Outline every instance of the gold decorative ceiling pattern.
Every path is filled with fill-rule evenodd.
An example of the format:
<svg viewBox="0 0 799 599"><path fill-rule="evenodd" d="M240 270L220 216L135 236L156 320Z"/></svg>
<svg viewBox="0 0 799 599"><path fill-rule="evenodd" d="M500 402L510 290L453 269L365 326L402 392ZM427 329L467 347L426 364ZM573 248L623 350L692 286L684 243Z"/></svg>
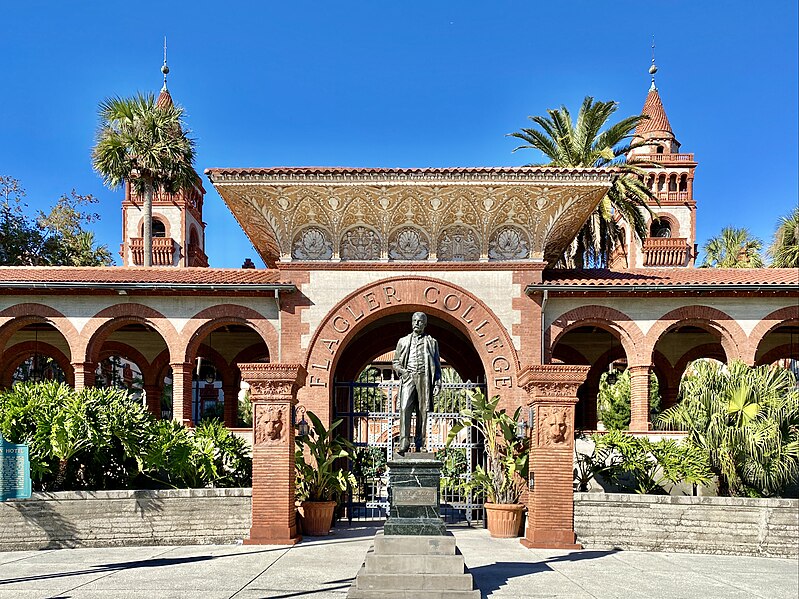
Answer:
<svg viewBox="0 0 799 599"><path fill-rule="evenodd" d="M467 169L352 169L302 168L232 169L207 169L208 176L265 262L271 266L280 261L502 261L525 260L554 262L607 191L614 172L600 169L568 169L539 167Z"/></svg>

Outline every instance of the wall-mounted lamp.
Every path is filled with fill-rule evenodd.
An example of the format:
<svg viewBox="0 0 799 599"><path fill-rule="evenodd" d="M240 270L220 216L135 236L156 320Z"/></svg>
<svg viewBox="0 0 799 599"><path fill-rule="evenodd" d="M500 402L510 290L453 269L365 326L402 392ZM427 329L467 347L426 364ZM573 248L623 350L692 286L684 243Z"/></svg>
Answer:
<svg viewBox="0 0 799 599"><path fill-rule="evenodd" d="M305 406L298 405L294 407L294 423L297 430L297 436L302 437L307 437L311 429L305 418L306 410Z"/></svg>

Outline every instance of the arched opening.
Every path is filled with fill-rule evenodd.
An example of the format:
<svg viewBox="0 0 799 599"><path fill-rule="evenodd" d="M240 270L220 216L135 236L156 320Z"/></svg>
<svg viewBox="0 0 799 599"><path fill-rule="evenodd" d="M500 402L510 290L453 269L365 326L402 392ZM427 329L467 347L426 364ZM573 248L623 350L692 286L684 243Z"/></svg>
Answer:
<svg viewBox="0 0 799 599"><path fill-rule="evenodd" d="M124 390L140 400L145 401L144 378L141 366L125 355L114 353L100 360L95 371L95 386L101 388L115 388Z"/></svg>
<svg viewBox="0 0 799 599"><path fill-rule="evenodd" d="M669 408L677 403L679 392L679 383L674 381L680 381L690 362L699 359L712 359L726 363L728 359L722 343L721 334L710 326L702 323L676 323L667 329L658 339L654 350L656 355L660 356L664 364L672 367L672 377L659 377L660 387L662 398L661 409Z"/></svg>
<svg viewBox="0 0 799 599"><path fill-rule="evenodd" d="M677 190L677 175L673 173L669 176L669 191L672 192L676 192Z"/></svg>
<svg viewBox="0 0 799 599"><path fill-rule="evenodd" d="M166 227L165 223L161 220L154 217L152 220L152 234L153 238L162 238L166 237Z"/></svg>
<svg viewBox="0 0 799 599"><path fill-rule="evenodd" d="M679 183L679 191L682 192L687 192L688 187L687 186L687 174L683 174L680 176Z"/></svg>
<svg viewBox="0 0 799 599"><path fill-rule="evenodd" d="M600 389L617 383L620 376L627 368L628 359L619 335L609 327L598 324L587 326L578 326L569 330L558 338L552 352L552 362L557 363L591 366L585 382L578 390L578 402L575 409L575 429L592 430L598 428L601 419L600 415L603 410L617 409L613 406L600 406Z"/></svg>
<svg viewBox="0 0 799 599"><path fill-rule="evenodd" d="M245 362L270 362L269 350L257 330L246 324L238 323L211 322L198 333L199 343L192 344L193 354L189 356L189 360L194 366L192 374L192 418L194 422L215 418L232 428L252 426L251 408L248 402L238 403L241 387L241 377L238 364Z"/></svg>
<svg viewBox="0 0 799 599"><path fill-rule="evenodd" d="M3 386L8 387L17 382L27 382L56 381L72 384L73 380L70 362L70 348L65 338L52 324L42 321L34 321L22 326L9 339L7 348L3 354L3 366L1 378Z"/></svg>
<svg viewBox="0 0 799 599"><path fill-rule="evenodd" d="M103 387L112 387L123 388L140 396L152 414L160 418L163 414L162 399L164 392L163 377L159 381L152 365L168 354L167 345L160 332L149 322L139 317L121 316L111 318L99 327L89 345L87 356L89 362L95 365L95 385ZM171 414L171 404L167 410Z"/></svg>
<svg viewBox="0 0 799 599"><path fill-rule="evenodd" d="M667 238L672 237L672 226L668 219L661 217L653 220L650 226L650 237L655 238Z"/></svg>
<svg viewBox="0 0 799 599"><path fill-rule="evenodd" d="M790 370L799 378L799 322L787 321L774 327L765 334L759 342L755 356L755 365L775 364Z"/></svg>
<svg viewBox="0 0 799 599"><path fill-rule="evenodd" d="M349 466L359 484L346 502L344 514L349 519L383 518L388 504L386 463L392 458L399 434L399 397L400 381L393 371L392 362L398 340L411 332L411 312L400 312L385 316L363 327L342 350L336 366L332 396L334 419L343 419L342 431L357 447ZM475 431L464 430L448 448L444 447L448 433L460 410L470 405L466 388L484 387L485 373L481 358L466 335L453 324L429 313L425 332L438 341L442 367L442 390L434 399L432 411L428 413L426 436L428 451L436 452L453 484L445 485L442 495L442 513L450 522L482 518L481 506L477 500L454 484L455 478L468 476L484 458Z"/></svg>

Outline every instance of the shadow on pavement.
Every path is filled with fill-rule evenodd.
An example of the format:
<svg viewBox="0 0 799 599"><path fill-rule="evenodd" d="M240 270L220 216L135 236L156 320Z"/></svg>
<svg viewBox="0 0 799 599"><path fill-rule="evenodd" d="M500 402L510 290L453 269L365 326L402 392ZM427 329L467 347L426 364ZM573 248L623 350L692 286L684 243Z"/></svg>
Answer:
<svg viewBox="0 0 799 599"><path fill-rule="evenodd" d="M601 558L619 552L617 551L578 551L533 562L497 562L468 569L473 576L475 585L481 592L484 597L507 583L510 579L552 570L549 564L560 562L571 562Z"/></svg>
<svg viewBox="0 0 799 599"><path fill-rule="evenodd" d="M286 551L287 547L275 547L268 549L248 552L244 554L239 553L231 554L191 556L169 558L157 557L132 561L109 563L73 571L12 578L0 579L0 586L8 584L41 580L64 578L76 576L118 572L119 571L142 568L154 568L173 565L188 564L231 557L235 558L244 555L250 555L275 551Z"/></svg>

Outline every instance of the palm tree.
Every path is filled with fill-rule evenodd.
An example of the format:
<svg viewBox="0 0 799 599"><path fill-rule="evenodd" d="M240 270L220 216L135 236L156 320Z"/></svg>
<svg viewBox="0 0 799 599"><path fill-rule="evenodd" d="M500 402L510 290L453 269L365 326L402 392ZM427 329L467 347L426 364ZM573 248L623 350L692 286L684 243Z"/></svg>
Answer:
<svg viewBox="0 0 799 599"><path fill-rule="evenodd" d="M144 199L144 266L152 265L152 200L156 188L171 192L193 184L197 177L193 165L195 155L194 140L187 137L187 131L182 121L183 109L171 103L156 103L153 94L139 94L131 98L110 98L99 105L100 125L92 157L94 170L103 178L105 184L114 190L127 180Z"/></svg>
<svg viewBox="0 0 799 599"><path fill-rule="evenodd" d="M657 425L687 431L686 443L702 449L709 457L711 468L718 477L720 494L745 495L751 492L764 495L779 495L799 477L799 392L796 379L790 370L769 366L750 367L739 361L724 365L711 361L699 360L692 363L691 372L685 375L680 385L681 402L660 414Z"/></svg>
<svg viewBox="0 0 799 599"><path fill-rule="evenodd" d="M701 267L732 268L758 268L763 267L763 260L760 254L762 243L759 239L752 237L747 228L724 227L719 235L708 240L704 247L705 256Z"/></svg>
<svg viewBox="0 0 799 599"><path fill-rule="evenodd" d="M546 166L567 167L616 167L620 173L605 196L580 231L571 248L561 260L565 265L581 267L587 262L594 266L606 266L611 252L621 241L621 228L617 225L616 213L631 225L634 234L641 242L647 235L647 225L642 208L654 218L648 204L658 203L652 192L642 181L644 172L638 165L650 163L638 162L628 155L631 149L641 146L643 142L627 143L639 122L649 117L642 115L628 117L601 131L619 105L613 101L596 101L588 95L584 100L575 123L566 107L548 110L548 116L535 116L527 117L542 129L524 128L508 135L527 142L513 150L534 149L541 151L550 161Z"/></svg>
<svg viewBox="0 0 799 599"><path fill-rule="evenodd" d="M770 266L777 268L799 268L799 207L796 207L789 215L782 217L774 235L772 243L768 250L768 254L772 260Z"/></svg>

